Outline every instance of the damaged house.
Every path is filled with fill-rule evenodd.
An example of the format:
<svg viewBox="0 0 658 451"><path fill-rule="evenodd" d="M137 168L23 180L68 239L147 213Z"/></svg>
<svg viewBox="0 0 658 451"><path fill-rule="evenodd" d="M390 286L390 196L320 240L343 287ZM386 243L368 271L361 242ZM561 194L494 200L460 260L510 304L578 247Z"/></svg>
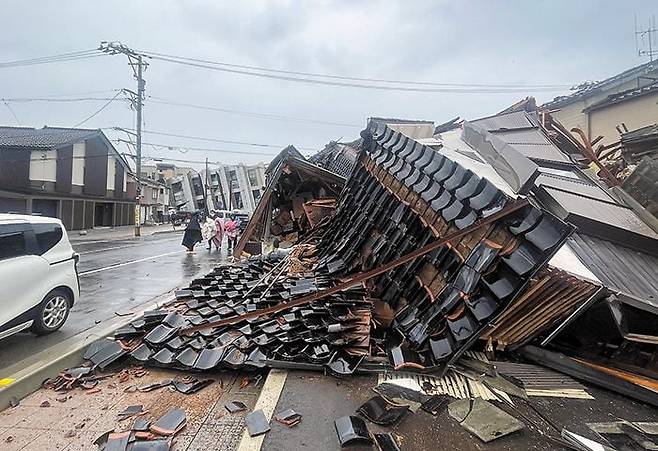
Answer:
<svg viewBox="0 0 658 451"><path fill-rule="evenodd" d="M437 128L432 122L371 118L361 136L358 156L347 180L309 162L290 145L267 168L268 185L235 253L253 254L232 265L221 266L178 293L172 303L117 331L114 358L126 354L143 363L193 369L280 367L325 370L335 375L398 370L446 374L470 348L484 349L491 356L513 350L538 363L658 406L656 382L658 234L644 219L648 212L625 203L623 196L583 172L582 149L546 115L536 111L526 102L497 115L463 123L452 121ZM335 212L316 222L304 207L329 197L338 203ZM289 250L259 256L246 249L261 242ZM107 365L106 353L101 353L94 363Z"/></svg>
<svg viewBox="0 0 658 451"><path fill-rule="evenodd" d="M251 254L260 254L263 247L269 250L280 247L289 247L297 242L300 236L306 233L326 216L333 214L337 200L345 182L345 177L311 163L293 146L288 146L273 159L265 171L266 185L261 198L234 251L234 256L239 256L244 252Z"/></svg>

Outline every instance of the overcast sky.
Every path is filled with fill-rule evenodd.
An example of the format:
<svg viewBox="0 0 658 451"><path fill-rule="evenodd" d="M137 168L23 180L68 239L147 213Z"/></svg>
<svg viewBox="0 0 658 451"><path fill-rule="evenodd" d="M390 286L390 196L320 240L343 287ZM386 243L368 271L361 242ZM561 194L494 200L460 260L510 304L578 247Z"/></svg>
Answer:
<svg viewBox="0 0 658 451"><path fill-rule="evenodd" d="M3 24L0 42L0 58L3 62L97 48L101 40L117 40L134 48L195 58L289 70L349 76L468 84L571 85L588 80L599 80L646 61L635 54L634 16L645 22L649 15L658 13L656 1L436 1L197 1L17 1L1 0ZM488 93L431 93L395 92L306 84L227 73L152 60L146 73L148 97L239 111L340 123L344 126L258 118L230 113L159 104L146 97L144 122L146 130L282 146L292 143L308 155L332 139L353 140L370 116L378 116L445 121L454 117L473 118L493 114L529 94L542 102L568 92ZM13 98L64 95L59 98L112 97L119 88L136 89L126 57L119 55L69 62L0 69L0 98ZM0 104L0 124L30 126L73 126L95 112L106 102L99 100L82 102L8 102L16 117L5 104ZM220 161L226 163L268 161L271 157L255 153L276 153L277 149L209 142L146 134L145 142L184 147L203 147L253 153L225 153L145 147L144 155L183 159ZM114 102L82 126L91 128L134 127L134 115L125 102ZM111 139L125 136L111 130L106 132Z"/></svg>

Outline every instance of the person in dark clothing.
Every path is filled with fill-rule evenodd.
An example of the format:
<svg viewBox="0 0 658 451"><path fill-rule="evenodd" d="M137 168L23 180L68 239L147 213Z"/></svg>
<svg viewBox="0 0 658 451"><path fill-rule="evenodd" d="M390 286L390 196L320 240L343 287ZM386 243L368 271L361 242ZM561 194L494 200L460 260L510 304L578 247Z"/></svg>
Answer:
<svg viewBox="0 0 658 451"><path fill-rule="evenodd" d="M190 253L194 251L194 247L198 242L202 241L202 237L200 223L197 215L193 215L187 226L185 231L183 240L181 245L185 246Z"/></svg>

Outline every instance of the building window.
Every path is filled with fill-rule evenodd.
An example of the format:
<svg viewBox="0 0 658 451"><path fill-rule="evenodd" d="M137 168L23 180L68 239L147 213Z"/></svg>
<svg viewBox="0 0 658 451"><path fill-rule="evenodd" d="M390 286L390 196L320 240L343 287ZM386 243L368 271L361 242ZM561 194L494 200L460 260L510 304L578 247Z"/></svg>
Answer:
<svg viewBox="0 0 658 451"><path fill-rule="evenodd" d="M242 209L243 207L243 203L240 192L236 192L234 193L233 194L233 206L231 206L235 209Z"/></svg>
<svg viewBox="0 0 658 451"><path fill-rule="evenodd" d="M261 191L258 189L254 189L253 191L252 189L253 200L254 198L254 202L256 205L259 201L261 196Z"/></svg>
<svg viewBox="0 0 658 451"><path fill-rule="evenodd" d="M259 185L256 169L248 169L247 174L248 172L248 176L249 182L251 187L258 187Z"/></svg>
<svg viewBox="0 0 658 451"><path fill-rule="evenodd" d="M158 191L154 189L152 189L152 199L156 200L158 197Z"/></svg>
<svg viewBox="0 0 658 451"><path fill-rule="evenodd" d="M229 179L230 189L233 190L238 188L239 186L237 178L237 175L235 170L230 170L229 173Z"/></svg>

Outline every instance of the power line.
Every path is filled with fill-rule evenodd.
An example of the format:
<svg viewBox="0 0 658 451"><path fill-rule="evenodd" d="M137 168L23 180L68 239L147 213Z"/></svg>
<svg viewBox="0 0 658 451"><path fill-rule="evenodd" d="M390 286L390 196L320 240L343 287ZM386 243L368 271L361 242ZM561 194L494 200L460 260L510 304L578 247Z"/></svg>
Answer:
<svg viewBox="0 0 658 451"><path fill-rule="evenodd" d="M142 53L153 58L160 57L215 65L219 66L275 73L334 79L364 82L372 82L409 85L447 87L464 87L487 88L519 88L568 89L572 85L564 84L530 84L526 85L514 84L467 83L445 83L388 79L359 77L351 76L343 76L331 74L316 73L275 69L259 66L243 65L203 59L186 57L144 50L138 50Z"/></svg>
<svg viewBox="0 0 658 451"><path fill-rule="evenodd" d="M72 128L76 128L83 124L97 115L101 112L115 100L118 96L122 94L122 91L120 91L116 93L114 97L110 99L102 106L96 111L85 119L73 126Z"/></svg>
<svg viewBox="0 0 658 451"><path fill-rule="evenodd" d="M281 145L257 143L222 139L180 134L156 131L148 130L143 130L143 133L149 134L197 140L201 141L225 143L229 144L244 145L258 147L262 147L279 149L283 149L286 145ZM119 127L113 127L114 130L123 131L128 130L134 133L135 129L123 129ZM316 150L315 148L305 147L296 147L301 150L307 150L312 151Z"/></svg>
<svg viewBox="0 0 658 451"><path fill-rule="evenodd" d="M7 102L19 103L38 102L68 103L76 102L95 101L106 101L115 99L110 97L89 97L67 98L34 97L24 97L20 98L0 98L0 100ZM124 99L118 99L122 101L126 99Z"/></svg>
<svg viewBox="0 0 658 451"><path fill-rule="evenodd" d="M6 107L10 112L14 118L17 124L18 125L20 126L21 124L17 116L14 111L11 107L7 101L3 101L3 102Z"/></svg>
<svg viewBox="0 0 658 451"><path fill-rule="evenodd" d="M469 88L462 87L448 88L429 88L410 86L388 86L315 79L281 75L277 75L270 73L261 73L240 69L235 69L202 63L198 63L181 59L177 59L146 54L150 58L182 65L238 74L264 78L303 83L376 90L389 91L415 92L438 93L526 93L531 91L536 92L546 92L561 91L566 88L533 88L523 87L497 88L481 88L477 87Z"/></svg>
<svg viewBox="0 0 658 451"><path fill-rule="evenodd" d="M60 62L66 62L98 57L106 55L95 49L75 52L73 52L36 58L11 61L0 63L0 69L7 68L19 67Z"/></svg>
<svg viewBox="0 0 658 451"><path fill-rule="evenodd" d="M195 160L177 159L162 157L143 156L143 158L157 162L175 162L179 163L200 164L205 164L206 161ZM224 164L220 162L208 161L208 164L214 165L221 166Z"/></svg>
<svg viewBox="0 0 658 451"><path fill-rule="evenodd" d="M195 147L180 145L175 145L159 143L143 142L143 144L158 147L163 149L180 151L183 150L188 150L210 152L226 153L233 154L253 155L273 157L279 153L269 153L253 151L248 151L232 150L201 147ZM114 141L135 145L132 142L122 139L117 139Z"/></svg>
<svg viewBox="0 0 658 451"><path fill-rule="evenodd" d="M159 97L149 96L148 97L151 104L158 104L183 107L208 111L213 111L266 120L275 120L287 122L328 125L361 129L361 125L332 121L295 117L291 116L262 113L216 107L208 105L201 105L174 101ZM55 103L68 103L94 101L107 101L112 100L112 97L83 97L57 98L65 95L50 95L52 96L26 97L0 98L0 101L16 103L42 102ZM115 99L115 101L124 101L127 99ZM96 93L109 91L95 91ZM86 93L78 93L82 95Z"/></svg>
<svg viewBox="0 0 658 451"><path fill-rule="evenodd" d="M216 107L212 106L187 103L174 101L152 96L149 96L150 102L168 105L185 107L204 110L221 112L255 118L295 122L327 125L348 127L362 129L361 125L352 124L340 122L320 120L264 113L260 113Z"/></svg>

